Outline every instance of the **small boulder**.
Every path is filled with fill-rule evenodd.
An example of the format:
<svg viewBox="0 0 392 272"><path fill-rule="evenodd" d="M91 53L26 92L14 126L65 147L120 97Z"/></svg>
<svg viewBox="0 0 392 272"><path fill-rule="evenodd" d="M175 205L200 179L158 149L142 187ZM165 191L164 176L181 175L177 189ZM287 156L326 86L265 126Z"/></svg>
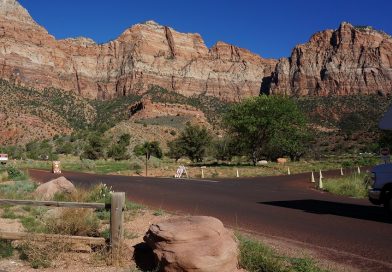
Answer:
<svg viewBox="0 0 392 272"><path fill-rule="evenodd" d="M277 161L277 163L282 164L287 163L287 159L285 158L278 158Z"/></svg>
<svg viewBox="0 0 392 272"><path fill-rule="evenodd" d="M152 224L144 237L145 242L151 247L159 265L161 271L171 272L178 271L207 272L218 272L225 271L227 272L238 271L238 251L237 242L232 232L225 229L221 221L213 217L201 216L191 216L174 218L157 224Z"/></svg>
<svg viewBox="0 0 392 272"><path fill-rule="evenodd" d="M68 180L64 177L62 177L64 176L57 178L45 183L44 183L37 187L35 191L35 195L36 195L38 199L45 200L51 200L57 192L58 193L62 193L71 194L71 193L76 191L75 186Z"/></svg>
<svg viewBox="0 0 392 272"><path fill-rule="evenodd" d="M266 160L260 160L260 162L259 160L257 164L260 165L267 165L268 163L268 161Z"/></svg>

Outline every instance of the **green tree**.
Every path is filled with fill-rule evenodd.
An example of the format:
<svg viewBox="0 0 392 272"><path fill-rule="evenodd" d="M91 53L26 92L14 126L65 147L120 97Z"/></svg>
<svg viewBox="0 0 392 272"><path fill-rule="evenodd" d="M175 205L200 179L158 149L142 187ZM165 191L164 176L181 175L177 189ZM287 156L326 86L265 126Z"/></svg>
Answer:
<svg viewBox="0 0 392 272"><path fill-rule="evenodd" d="M304 153L306 149L306 141L310 138L307 130L305 117L296 104L288 98L279 96L269 96L263 95L258 97L250 98L240 103L233 105L228 111L224 117L224 122L235 141L238 149L243 154L249 156L255 166L259 159L265 158L274 160L278 157L288 155L293 160L299 159Z"/></svg>
<svg viewBox="0 0 392 272"><path fill-rule="evenodd" d="M99 133L94 133L89 136L88 140L88 144L84 147L84 150L81 156L82 159L85 159L96 160L105 156L104 155L105 148L107 144L106 142Z"/></svg>
<svg viewBox="0 0 392 272"><path fill-rule="evenodd" d="M338 124L338 126L343 134L344 134L346 139L348 139L356 132L362 130L368 130L368 127L367 123L368 123L364 115L358 112L351 112L353 113L344 114L340 120Z"/></svg>
<svg viewBox="0 0 392 272"><path fill-rule="evenodd" d="M236 150L236 145L235 141L231 138L227 136L222 138L214 140L213 143L213 152L214 156L217 160L226 161L230 161L234 155L238 153L238 150Z"/></svg>
<svg viewBox="0 0 392 272"><path fill-rule="evenodd" d="M129 158L129 156L127 153L127 148L129 145L131 136L128 134L122 134L117 142L111 146L108 152L108 156L111 157L116 160L125 160Z"/></svg>
<svg viewBox="0 0 392 272"><path fill-rule="evenodd" d="M194 162L201 162L205 156L207 149L211 142L211 136L205 127L201 127L197 125L193 125L188 122L184 130L180 134L178 138L174 140L176 145L178 149L183 151L183 154L187 156Z"/></svg>
<svg viewBox="0 0 392 272"><path fill-rule="evenodd" d="M147 177L147 173L148 161L152 155L158 158L162 158L163 154L161 149L160 146L159 142L155 141L151 142L146 141L143 145L139 145L135 146L134 151L135 154L139 156L145 156L146 161L146 175Z"/></svg>
<svg viewBox="0 0 392 272"><path fill-rule="evenodd" d="M176 139L168 143L168 146L169 150L167 154L167 156L173 159L177 162L181 157L185 156L185 151L182 146L181 141L178 140L180 139Z"/></svg>

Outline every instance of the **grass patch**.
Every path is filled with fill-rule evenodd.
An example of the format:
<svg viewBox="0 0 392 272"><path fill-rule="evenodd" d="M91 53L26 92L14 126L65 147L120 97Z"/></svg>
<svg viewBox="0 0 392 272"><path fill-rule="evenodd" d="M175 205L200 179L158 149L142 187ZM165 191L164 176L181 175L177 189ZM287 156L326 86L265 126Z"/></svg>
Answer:
<svg viewBox="0 0 392 272"><path fill-rule="evenodd" d="M25 229L29 232L44 233L46 232L46 229L44 225L41 220L35 217L31 216L27 216L20 219L20 221Z"/></svg>
<svg viewBox="0 0 392 272"><path fill-rule="evenodd" d="M37 188L36 184L27 180L19 180L9 184L0 185L0 197L4 198L13 199L28 199L32 198L32 192Z"/></svg>
<svg viewBox="0 0 392 272"><path fill-rule="evenodd" d="M155 216L163 216L165 212L163 211L165 210L160 209L153 212L154 217Z"/></svg>
<svg viewBox="0 0 392 272"><path fill-rule="evenodd" d="M281 256L271 248L256 240L238 233L235 235L239 241L240 258L239 263L241 268L245 269L250 272L328 272L326 270L319 268L314 260L307 258L290 258L285 256Z"/></svg>
<svg viewBox="0 0 392 272"><path fill-rule="evenodd" d="M337 178L326 179L324 183L324 190L334 194L353 197L360 198L367 198L367 189L365 181L366 174L353 173L349 175Z"/></svg>
<svg viewBox="0 0 392 272"><path fill-rule="evenodd" d="M131 215L135 215L140 211L146 208L143 205L126 200L126 205L125 203L126 209Z"/></svg>
<svg viewBox="0 0 392 272"><path fill-rule="evenodd" d="M18 217L13 210L10 209L12 208L6 207L5 207L2 214L2 218L13 219L19 218Z"/></svg>
<svg viewBox="0 0 392 272"><path fill-rule="evenodd" d="M11 241L7 240L2 240L1 238L0 243L0 258L5 258L9 257L13 255L13 248L11 244Z"/></svg>

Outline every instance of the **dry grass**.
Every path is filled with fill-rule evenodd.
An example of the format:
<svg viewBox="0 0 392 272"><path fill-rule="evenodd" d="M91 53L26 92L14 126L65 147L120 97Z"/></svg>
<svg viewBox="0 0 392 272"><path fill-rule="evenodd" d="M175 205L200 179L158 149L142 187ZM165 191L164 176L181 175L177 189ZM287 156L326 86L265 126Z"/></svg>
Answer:
<svg viewBox="0 0 392 272"><path fill-rule="evenodd" d="M99 223L98 219L96 215L91 209L75 208L59 208L46 215L44 220L45 228L48 233L69 235L86 236L99 236Z"/></svg>
<svg viewBox="0 0 392 272"><path fill-rule="evenodd" d="M32 239L28 239L19 244L18 248L20 251L20 258L30 263L31 267L38 269L39 268L46 268L52 266L53 262L55 262L59 258L62 253L69 251L71 247L70 243L65 241L45 242L39 241Z"/></svg>

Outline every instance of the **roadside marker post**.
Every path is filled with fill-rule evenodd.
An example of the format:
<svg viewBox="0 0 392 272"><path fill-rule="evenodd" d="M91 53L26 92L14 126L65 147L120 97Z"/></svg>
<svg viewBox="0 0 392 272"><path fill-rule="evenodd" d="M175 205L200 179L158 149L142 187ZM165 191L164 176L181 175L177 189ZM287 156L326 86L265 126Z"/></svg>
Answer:
<svg viewBox="0 0 392 272"><path fill-rule="evenodd" d="M314 183L315 183L315 180L314 173L312 170L311 175L311 182Z"/></svg>
<svg viewBox="0 0 392 272"><path fill-rule="evenodd" d="M343 174L343 170L341 166L340 171L341 176L345 175Z"/></svg>
<svg viewBox="0 0 392 272"><path fill-rule="evenodd" d="M322 176L320 176L319 183L319 189L323 189L323 185Z"/></svg>
<svg viewBox="0 0 392 272"><path fill-rule="evenodd" d="M291 174L289 166L287 171L288 175L292 175Z"/></svg>
<svg viewBox="0 0 392 272"><path fill-rule="evenodd" d="M204 169L206 169L206 166L201 166L201 178L204 179Z"/></svg>
<svg viewBox="0 0 392 272"><path fill-rule="evenodd" d="M240 170L236 169L236 177L239 178L239 171Z"/></svg>
<svg viewBox="0 0 392 272"><path fill-rule="evenodd" d="M358 172L359 175L361 173L359 165L357 170Z"/></svg>
<svg viewBox="0 0 392 272"><path fill-rule="evenodd" d="M322 183L323 176L320 168L319 175L319 189L323 189L323 181Z"/></svg>

